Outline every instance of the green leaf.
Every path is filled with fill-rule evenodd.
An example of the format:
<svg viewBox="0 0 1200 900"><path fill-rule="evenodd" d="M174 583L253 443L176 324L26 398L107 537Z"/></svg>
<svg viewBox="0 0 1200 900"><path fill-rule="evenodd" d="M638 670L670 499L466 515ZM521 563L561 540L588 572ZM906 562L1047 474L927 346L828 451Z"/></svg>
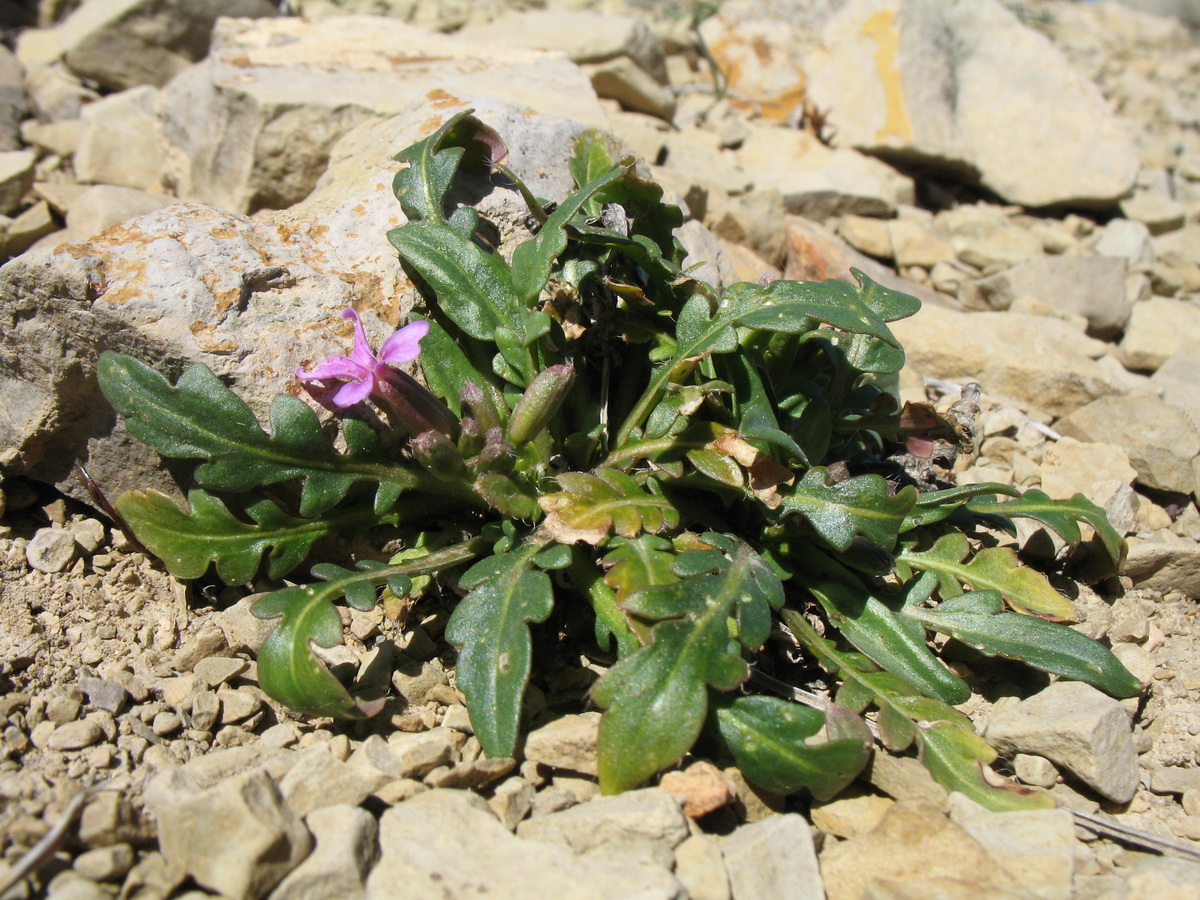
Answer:
<svg viewBox="0 0 1200 900"><path fill-rule="evenodd" d="M681 372L690 370L698 360L711 353L729 353L737 349L737 335L733 325L738 318L762 303L767 289L746 283L730 286L715 309L706 295L697 294L688 299L680 311L676 326L676 348L671 361L656 368L646 389L616 435L613 446L619 449L628 441L634 429L640 426L660 399L668 381L677 379Z"/></svg>
<svg viewBox="0 0 1200 900"><path fill-rule="evenodd" d="M620 661L603 676L593 689L593 699L607 710L599 725L599 780L604 794L618 793L634 787L683 756L697 739L707 713L707 685L728 691L745 680L749 672L740 657L727 653L729 634L726 620L732 599L727 597L724 603L709 603L702 613L658 623L652 632L654 642Z"/></svg>
<svg viewBox="0 0 1200 900"><path fill-rule="evenodd" d="M255 616L266 619L282 616L282 621L263 644L258 653L258 683L269 696L293 710L311 715L341 718L361 718L372 715L382 707L382 699L371 703L358 703L312 652L310 642L322 647L334 646L342 640L342 621L332 601L342 596L350 597L358 608L370 608L377 586L386 583L402 592L408 579L446 570L469 560L484 547L482 539L474 539L395 565L362 563L358 572L335 566L317 566L313 573L330 579L322 584L283 588L256 600L252 610Z"/></svg>
<svg viewBox="0 0 1200 900"><path fill-rule="evenodd" d="M961 792L992 811L999 812L1053 808L1056 804L1050 795L1036 789L1024 787L984 769L997 757L995 750L969 728L949 722L930 722L920 728L921 760L934 778L949 791Z"/></svg>
<svg viewBox="0 0 1200 900"><path fill-rule="evenodd" d="M818 323L824 323L850 333L873 336L898 349L900 345L880 315L867 301L869 293L865 287L857 289L843 281L830 279L820 282L799 282L781 279L772 283L767 290L766 302L762 306L740 316L737 324L761 330L794 334L801 334L814 330ZM878 288L867 278L865 284Z"/></svg>
<svg viewBox="0 0 1200 900"><path fill-rule="evenodd" d="M408 221L414 223L444 223L449 221L463 237L470 238L479 215L470 207L459 207L447 220L445 211L448 192L461 165L477 169L489 169L508 153L496 132L469 114L472 110L464 110L451 117L434 133L397 154L394 159L408 165L397 173L393 180L393 190Z"/></svg>
<svg viewBox="0 0 1200 900"><path fill-rule="evenodd" d="M653 535L643 534L635 538L614 537L608 543L609 552L602 558L601 565L607 569L603 582L615 591L618 604L623 604L635 592L644 588L669 584L680 580L671 568L676 556L669 541Z"/></svg>
<svg viewBox="0 0 1200 900"><path fill-rule="evenodd" d="M542 527L560 543L573 543L579 540L595 545L601 544L612 532L625 537L633 537L643 530L654 533L679 525L679 514L673 503L664 497L648 492L627 474L616 469L600 468L594 474L571 472L557 476L557 481L564 491L543 495L538 502L547 515Z"/></svg>
<svg viewBox="0 0 1200 900"><path fill-rule="evenodd" d="M981 550L968 562L964 562L970 552L969 541L965 535L955 532L941 537L930 550L923 552L905 550L897 556L898 561L920 571L936 571L940 577L942 599L947 600L963 592L957 585L965 584L975 591L997 590L1016 609L1059 621L1074 620L1076 616L1073 605L1057 592L1042 573L1020 565L1015 551L1008 547L994 547Z"/></svg>
<svg viewBox="0 0 1200 900"><path fill-rule="evenodd" d="M826 467L815 467L807 472L802 480L791 489L781 491L784 510L802 515L831 547L841 551L848 550L856 536L861 534L882 550L892 551L905 519L917 500L917 490L909 485L890 497L888 483L881 476L870 474L831 483Z"/></svg>
<svg viewBox="0 0 1200 900"><path fill-rule="evenodd" d="M805 742L826 724L822 713L795 703L768 696L729 697L713 693L711 697L717 726L738 767L749 781L767 790L787 795L806 787L818 800L832 798L855 778L870 758L870 733L860 721L861 734L858 739L831 740L810 746Z"/></svg>
<svg viewBox="0 0 1200 900"><path fill-rule="evenodd" d="M1084 521L1095 530L1111 562L1111 572L1115 573L1123 562L1127 551L1126 541L1109 522L1104 511L1081 494L1077 494L1069 501L1054 500L1042 491L1034 489L1028 491L1019 499L1002 502L984 497L973 499L967 507L973 513L1032 518L1051 528L1070 544L1077 544L1082 540L1077 521Z"/></svg>
<svg viewBox="0 0 1200 900"><path fill-rule="evenodd" d="M979 483L919 494L916 505L906 518L901 528L901 533L923 526L937 523L946 519L973 497L984 495L1007 494L1013 496L1020 496L1020 489L999 483Z"/></svg>
<svg viewBox="0 0 1200 900"><path fill-rule="evenodd" d="M476 368L456 341L435 320L413 317L413 321L427 321L431 329L422 341L422 368L426 384L433 393L442 399L456 416L462 416L461 396L464 387L472 383L486 391L494 406L502 405L500 392L494 387L490 373Z"/></svg>
<svg viewBox="0 0 1200 900"><path fill-rule="evenodd" d="M453 611L446 629L446 639L460 649L457 667L457 685L465 693L472 726L486 754L494 758L511 757L515 751L522 700L531 669L531 639L527 623L545 621L553 609L553 591L549 576L533 567L532 561L543 545L528 543L516 550L484 561L464 573L459 583L470 590Z"/></svg>
<svg viewBox="0 0 1200 900"><path fill-rule="evenodd" d="M553 262L567 247L567 234L564 227L568 221L578 214L592 197L606 186L624 176L627 165L621 164L597 176L561 203L542 225L536 237L517 246L512 256L512 282L518 298L522 303L527 304L537 297L549 278Z"/></svg>
<svg viewBox="0 0 1200 900"><path fill-rule="evenodd" d="M1042 671L1085 682L1120 698L1136 696L1139 692L1138 681L1109 650L1094 640L1064 625L1046 621L1037 617L1004 611L1001 595L993 590L964 594L945 601L933 608L911 606L905 608L905 614L986 654L1021 660Z"/></svg>
<svg viewBox="0 0 1200 900"><path fill-rule="evenodd" d="M469 500L471 494L421 472L388 462L379 451L377 438L367 424L350 418L343 423L348 451L343 455L333 451L314 411L297 398L280 394L271 405L272 436L262 430L249 407L204 366L189 366L173 387L159 373L132 358L106 350L97 362L101 389L114 408L125 416L130 433L166 457L205 460L194 472L198 485L217 491L240 492L297 478L304 478L300 504L301 516L314 516L342 501L350 487L360 480L377 482L375 509L383 513L403 491L419 487Z"/></svg>
<svg viewBox="0 0 1200 900"><path fill-rule="evenodd" d="M228 585L248 584L255 576L266 553L268 578L280 578L302 563L315 541L328 535L350 533L382 521L367 507L319 518L299 519L288 515L269 499L259 499L244 505L249 524L233 515L221 500L198 488L188 493L189 512L180 509L169 497L158 492L129 492L116 499L116 509L142 543L163 562L174 576L185 579L198 578L215 562L218 577Z"/></svg>
<svg viewBox="0 0 1200 900"><path fill-rule="evenodd" d="M867 587L851 575L844 579L828 577L818 579L810 575L803 586L823 607L830 621L851 644L885 670L903 678L923 693L951 705L966 702L970 696L970 689L964 681L946 668L925 645L923 628L914 628L871 593ZM814 553L805 557L805 564L812 562L818 554Z"/></svg>
<svg viewBox="0 0 1200 900"><path fill-rule="evenodd" d="M646 619L663 619L651 629L652 642L619 662L597 683L592 696L606 711L599 731L599 770L602 792L616 793L634 786L680 758L695 743L707 714L708 687L729 691L747 678L748 669L731 640L729 617L736 614L740 645L755 649L769 636L771 606L783 602L783 585L765 560L740 540L720 535L705 535L704 539L731 552L727 555L717 550L688 550L675 559L673 570L682 580L644 588L625 599L625 610Z"/></svg>
<svg viewBox="0 0 1200 900"><path fill-rule="evenodd" d="M258 650L258 683L269 696L293 710L304 714L340 718L364 718L377 711L378 706L366 707L356 704L348 692L311 651L310 642L326 649L342 642L343 621L330 600L334 594L328 586L302 586L282 589L266 596L255 604L254 613L263 619L283 615L283 620Z"/></svg>
<svg viewBox="0 0 1200 900"><path fill-rule="evenodd" d="M495 331L502 326L513 331L522 341L525 337L525 308L514 291L508 267L500 260L445 224L407 224L390 231L387 236L400 255L432 289L437 296L439 308L468 335L479 340L493 341Z"/></svg>

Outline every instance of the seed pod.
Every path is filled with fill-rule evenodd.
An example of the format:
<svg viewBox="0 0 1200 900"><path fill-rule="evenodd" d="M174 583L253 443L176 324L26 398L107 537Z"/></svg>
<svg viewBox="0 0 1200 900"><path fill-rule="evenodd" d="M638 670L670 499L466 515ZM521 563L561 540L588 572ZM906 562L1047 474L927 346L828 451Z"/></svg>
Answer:
<svg viewBox="0 0 1200 900"><path fill-rule="evenodd" d="M513 412L509 422L508 441L514 445L519 445L535 439L547 426L569 394L575 379L574 365L553 365L537 375L529 384Z"/></svg>
<svg viewBox="0 0 1200 900"><path fill-rule="evenodd" d="M444 434L438 431L429 430L419 434L410 441L409 447L415 459L431 473L440 478L450 479L462 476L466 469L463 459L454 443Z"/></svg>

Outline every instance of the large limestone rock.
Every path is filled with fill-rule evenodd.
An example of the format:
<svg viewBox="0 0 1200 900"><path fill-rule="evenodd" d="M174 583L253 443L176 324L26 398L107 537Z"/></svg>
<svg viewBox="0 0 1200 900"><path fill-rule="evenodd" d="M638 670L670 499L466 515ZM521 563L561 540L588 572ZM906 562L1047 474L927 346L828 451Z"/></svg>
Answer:
<svg viewBox="0 0 1200 900"><path fill-rule="evenodd" d="M437 99L390 120L368 122L334 151L334 165L305 205L260 222L198 204L180 204L118 225L91 240L28 253L0 269L0 449L0 464L7 474L24 474L83 497L70 469L78 458L111 496L136 487L178 492L156 455L128 436L96 388L95 359L104 348L127 352L175 377L187 361L203 362L229 382L262 419L275 393L299 390L291 371L334 352L346 352L350 331L338 313L353 304L363 315L369 337L377 343L408 316L415 294L385 236L405 219L389 187L399 166L391 157L468 104ZM511 167L549 199L562 200L571 185L565 163L581 124L533 115L525 108L477 98L470 106L508 141ZM527 212L515 192L483 184L480 207L503 235L517 236Z"/></svg>
<svg viewBox="0 0 1200 900"><path fill-rule="evenodd" d="M823 48L806 56L809 96L827 115L839 143L911 163L931 165L978 182L1008 201L1034 207L1062 204L1112 205L1133 188L1139 166L1132 142L1098 91L1046 37L1024 26L997 0L851 0L831 19L823 33Z"/></svg>
<svg viewBox="0 0 1200 900"><path fill-rule="evenodd" d="M267 0L87 0L65 20L47 34L34 32L37 42L23 36L22 48L38 43L42 62L49 62L46 56L61 55L73 73L113 90L121 90L144 84L160 86L183 69L206 55L214 22L220 16L270 17L277 15L278 5Z"/></svg>
<svg viewBox="0 0 1200 900"><path fill-rule="evenodd" d="M959 312L927 304L915 317L888 324L905 349L909 365L918 374L957 382L978 381L986 394L1006 398L1060 417L1115 391L1099 359L1105 355L1106 344L1088 337L1067 323L1058 319L1015 312ZM1081 440L1105 440L1109 438L1079 436Z"/></svg>
<svg viewBox="0 0 1200 900"><path fill-rule="evenodd" d="M605 118L589 81L572 62L559 55L536 50L499 48L426 32L392 18L351 16L310 21L294 18L267 20L221 20L215 29L209 58L176 77L162 92L163 132L169 146L166 176L182 195L235 212L287 208L310 193L328 163L330 148L337 139L369 117L394 115L427 98L455 105L460 97L494 97L547 114L603 126Z"/></svg>

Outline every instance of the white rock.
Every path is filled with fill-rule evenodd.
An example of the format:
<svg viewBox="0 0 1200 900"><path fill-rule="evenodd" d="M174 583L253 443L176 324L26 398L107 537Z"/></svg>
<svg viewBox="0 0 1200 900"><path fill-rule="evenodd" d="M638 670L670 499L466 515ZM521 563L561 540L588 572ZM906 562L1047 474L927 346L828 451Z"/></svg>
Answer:
<svg viewBox="0 0 1200 900"><path fill-rule="evenodd" d="M1200 382L1200 349L1190 347L1179 351L1166 360L1155 372L1151 380L1152 385L1161 389L1164 400L1185 412L1194 423L1200 423L1200 393L1195 388Z"/></svg>
<svg viewBox="0 0 1200 900"><path fill-rule="evenodd" d="M1052 684L1037 694L992 714L984 737L1001 753L1022 752L1039 755L1070 771L1105 797L1118 803L1129 802L1138 785L1138 765L1127 713L1118 701L1083 683L1060 681Z"/></svg>
<svg viewBox="0 0 1200 900"><path fill-rule="evenodd" d="M1003 208L980 203L956 206L936 214L933 226L935 231L949 239L961 261L979 269L986 269L993 266L1011 266L1031 258L1042 256L1042 241L1030 231L1013 223Z"/></svg>
<svg viewBox="0 0 1200 900"><path fill-rule="evenodd" d="M25 547L25 556L28 563L35 570L48 573L60 572L66 569L75 558L76 548L74 536L65 529L48 527L39 529Z"/></svg>
<svg viewBox="0 0 1200 900"><path fill-rule="evenodd" d="M233 778L158 810L159 843L164 858L207 888L238 900L254 900L265 895L309 854L313 841L306 827L285 804L273 780L261 770Z"/></svg>
<svg viewBox="0 0 1200 900"><path fill-rule="evenodd" d="M721 841L714 837L703 833L690 836L675 848L675 874L685 886L691 900L731 900L730 878L726 869Z"/></svg>
<svg viewBox="0 0 1200 900"><path fill-rule="evenodd" d="M394 19L363 16L325 19L222 20L214 31L212 50L206 60L178 76L166 87L162 99L164 135L170 147L166 172L181 194L237 212L287 208L309 194L327 165L332 144L354 126L374 115L395 115L429 100L501 96L508 102L598 125L605 121L593 89L578 67L559 55L538 51L487 46L423 31ZM374 148L381 163L399 148Z"/></svg>
<svg viewBox="0 0 1200 900"><path fill-rule="evenodd" d="M737 900L768 900L785 897L801 900L823 900L825 894L810 826L804 817L796 814L784 814L741 826L720 841L732 895Z"/></svg>
<svg viewBox="0 0 1200 900"><path fill-rule="evenodd" d="M76 175L80 182L117 185L144 190L156 187L160 179L162 156L157 111L158 90L150 86L142 86L105 97L85 107L82 112L82 125L78 147L73 160Z"/></svg>
<svg viewBox="0 0 1200 900"><path fill-rule="evenodd" d="M437 767L449 764L465 740L465 735L441 726L424 732L393 732L388 739L388 747L396 760L396 778L422 778Z"/></svg>
<svg viewBox="0 0 1200 900"><path fill-rule="evenodd" d="M324 746L314 746L299 752L298 759L279 783L279 788L292 811L304 818L315 810L342 804L357 806L373 792L392 779L388 775L368 771L363 767L350 765L337 759Z"/></svg>
<svg viewBox="0 0 1200 900"><path fill-rule="evenodd" d="M1041 469L1042 489L1053 499L1068 500L1077 493L1082 493L1094 502L1099 502L1093 488L1096 483L1116 480L1131 486L1138 473L1130 464L1128 456L1124 449L1114 444L1087 443L1065 436L1060 441L1049 443L1045 447Z"/></svg>
<svg viewBox="0 0 1200 900"><path fill-rule="evenodd" d="M1200 346L1200 308L1185 301L1155 297L1135 305L1116 354L1126 368L1146 372L1154 372L1176 353Z"/></svg>
<svg viewBox="0 0 1200 900"><path fill-rule="evenodd" d="M810 98L819 108L829 110L829 121L841 143L921 163L973 168L982 184L1008 201L1030 206L1072 203L1110 204L1131 190L1139 167L1132 140L1099 92L1045 36L1025 26L997 0L947 4L936 0L851 0L836 13L823 32L823 48L806 56Z"/></svg>
<svg viewBox="0 0 1200 900"><path fill-rule="evenodd" d="M365 880L377 855L376 841L378 829L376 819L367 811L356 806L340 804L331 805L315 810L305 817L305 822L315 841L315 847L306 859L286 876L270 894L270 900L357 900L365 895Z"/></svg>
<svg viewBox="0 0 1200 900"><path fill-rule="evenodd" d="M433 790L411 798L385 811L380 821L381 857L367 880L367 900L389 900L401 896L426 897L459 897L487 895L498 900L551 897L575 900L623 900L635 896L643 900L674 900L682 895L682 885L666 868L640 863L612 864L611 858L577 855L564 846L524 840L513 835L483 804L482 809L462 791Z"/></svg>

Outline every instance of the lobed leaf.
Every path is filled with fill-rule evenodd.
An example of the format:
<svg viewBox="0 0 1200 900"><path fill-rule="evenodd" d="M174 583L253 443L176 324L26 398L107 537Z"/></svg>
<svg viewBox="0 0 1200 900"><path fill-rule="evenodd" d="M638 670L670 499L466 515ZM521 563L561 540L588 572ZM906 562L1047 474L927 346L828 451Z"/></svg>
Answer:
<svg viewBox="0 0 1200 900"><path fill-rule="evenodd" d="M603 582L615 591L617 604L623 604L635 592L648 587L670 584L680 580L671 568L676 556L670 542L654 535L642 534L635 538L614 537L607 544L609 551L600 562L606 571Z"/></svg>
<svg viewBox="0 0 1200 900"><path fill-rule="evenodd" d="M1020 785L993 772L986 767L997 757L996 751L969 727L943 721L926 723L920 728L921 760L935 780L949 791L959 791L994 812L1046 809L1055 807L1053 797L1040 790Z"/></svg>
<svg viewBox="0 0 1200 900"><path fill-rule="evenodd" d="M512 757L516 745L522 700L531 669L532 643L528 623L545 621L552 611L554 598L549 576L533 567L533 561L543 545L526 543L516 550L491 557L472 567L459 579L462 586L471 589L453 610L446 629L446 639L460 649L457 667L457 684L466 696L472 727L487 755L494 758Z"/></svg>
<svg viewBox="0 0 1200 900"><path fill-rule="evenodd" d="M101 389L112 406L125 417L130 433L166 457L205 460L194 472L198 485L217 491L239 492L302 477L300 515L315 516L338 504L356 481L376 481L375 509L380 513L392 506L403 491L419 487L469 498L469 494L428 478L419 471L390 463L379 451L377 438L368 425L352 418L345 421L346 455L333 451L314 411L297 398L280 394L271 405L272 435L264 433L249 407L204 366L189 366L174 386L154 370L132 358L106 350L97 362Z"/></svg>
<svg viewBox="0 0 1200 900"><path fill-rule="evenodd" d="M922 552L906 550L898 555L897 560L919 571L933 571L939 574L943 601L962 593L961 584L966 584L976 591L997 590L1013 608L1057 621L1073 621L1076 617L1073 605L1054 589L1044 574L1021 565L1014 550L1007 547L992 547L980 551L969 561L965 561L970 551L969 541L963 533L953 532L940 538L930 550Z"/></svg>
<svg viewBox="0 0 1200 900"><path fill-rule="evenodd" d="M256 575L265 554L268 578L280 578L302 563L315 541L330 534L349 533L381 522L369 508L361 507L333 515L309 519L290 517L273 502L262 497L244 505L251 523L235 517L222 500L198 488L188 492L189 511L182 510L169 497L159 492L127 492L116 500L115 507L140 541L165 564L170 573L182 579L198 578L215 562L218 577L228 585L248 584Z"/></svg>
<svg viewBox="0 0 1200 900"><path fill-rule="evenodd" d="M672 502L641 487L633 478L617 469L602 468L593 473L568 472L558 476L557 481L565 490L540 497L537 502L547 514L542 527L557 541L568 544L581 540L594 545L602 543L612 533L631 538L643 531L654 533L679 525L679 513Z"/></svg>
<svg viewBox="0 0 1200 900"><path fill-rule="evenodd" d="M807 471L804 478L790 490L782 492L783 507L785 511L797 513L810 523L818 534L832 547L840 551L848 550L857 535L863 535L878 548L889 551L894 547L906 517L915 505L918 495L915 488L908 486L891 496L887 481L879 475L864 475L832 483L826 467L815 467Z"/></svg>

